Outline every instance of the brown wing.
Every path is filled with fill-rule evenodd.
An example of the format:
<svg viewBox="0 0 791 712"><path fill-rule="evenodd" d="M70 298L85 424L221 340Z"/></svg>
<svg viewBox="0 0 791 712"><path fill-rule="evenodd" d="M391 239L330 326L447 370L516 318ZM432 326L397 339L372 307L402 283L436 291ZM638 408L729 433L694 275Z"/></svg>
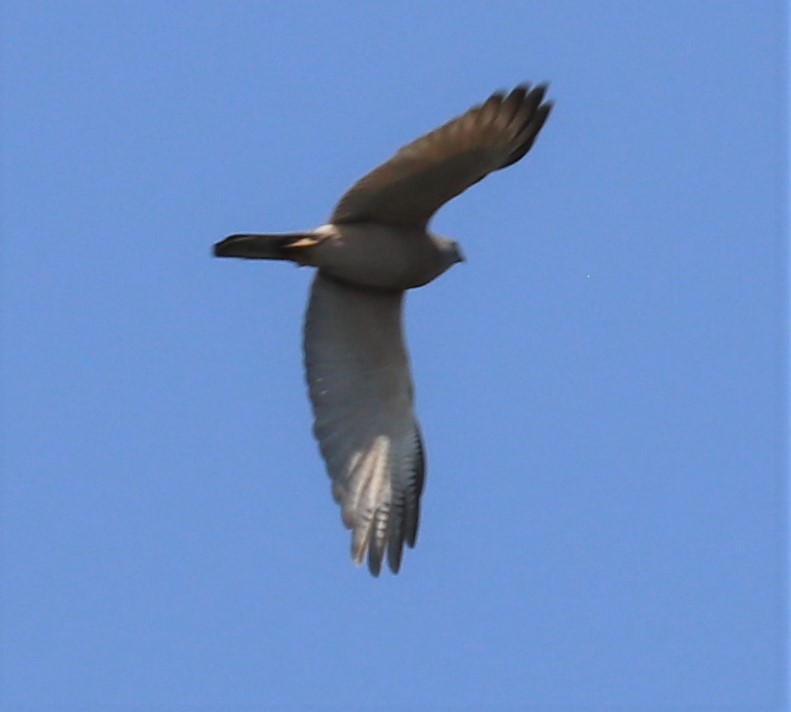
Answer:
<svg viewBox="0 0 791 712"><path fill-rule="evenodd" d="M543 101L547 85L540 85L530 89L529 85L520 85L506 96L496 92L481 105L472 108L462 115L400 149L393 157L362 178L341 198L330 219L331 223L376 222L394 225L424 227L440 207L491 172L508 166L522 158L529 150L552 108L552 103Z"/></svg>

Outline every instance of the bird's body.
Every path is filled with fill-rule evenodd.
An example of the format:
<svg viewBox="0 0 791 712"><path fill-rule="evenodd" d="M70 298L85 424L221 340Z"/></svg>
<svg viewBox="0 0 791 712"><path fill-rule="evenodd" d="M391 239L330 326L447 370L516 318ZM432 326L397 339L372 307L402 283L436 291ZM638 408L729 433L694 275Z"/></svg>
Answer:
<svg viewBox="0 0 791 712"><path fill-rule="evenodd" d="M427 284L463 258L455 242L431 234L421 227L395 226L371 223L349 223L351 224L323 225L313 231L288 235L233 235L217 245L215 251L218 256L234 256L251 258L288 259L300 265L316 267L326 274L353 285L402 291Z"/></svg>
<svg viewBox="0 0 791 712"><path fill-rule="evenodd" d="M402 330L403 293L427 284L463 258L456 242L429 233L428 222L438 208L489 173L518 161L528 151L549 113L552 104L543 101L546 87L519 86L506 96L496 92L487 101L401 149L395 156L358 181L338 202L329 223L309 232L286 234L235 234L215 245L215 256L283 260L317 268L306 315L304 349L307 382L314 415L314 432L333 484L333 497L340 504L343 522L352 532L352 558L359 564L367 555L370 572L378 576L385 555L393 573L399 570L404 543L415 546L425 469L423 444L413 406L413 390Z"/></svg>

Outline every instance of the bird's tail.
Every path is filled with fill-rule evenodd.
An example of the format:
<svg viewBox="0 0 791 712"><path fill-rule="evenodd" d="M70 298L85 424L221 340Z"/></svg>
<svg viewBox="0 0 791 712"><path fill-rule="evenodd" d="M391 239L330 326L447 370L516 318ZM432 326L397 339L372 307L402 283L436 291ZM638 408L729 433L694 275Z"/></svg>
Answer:
<svg viewBox="0 0 791 712"><path fill-rule="evenodd" d="M233 257L249 259L293 260L295 256L294 248L316 244L316 239L309 233L290 233L288 234L236 234L228 237L214 245L214 255L218 257Z"/></svg>

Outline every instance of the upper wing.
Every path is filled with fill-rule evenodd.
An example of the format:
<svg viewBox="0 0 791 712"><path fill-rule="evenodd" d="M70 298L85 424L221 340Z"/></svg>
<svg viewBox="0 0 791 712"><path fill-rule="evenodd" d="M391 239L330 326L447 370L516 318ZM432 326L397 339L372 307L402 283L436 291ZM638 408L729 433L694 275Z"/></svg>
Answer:
<svg viewBox="0 0 791 712"><path fill-rule="evenodd" d="M396 573L399 569L404 541L411 547L415 545L424 475L423 449L418 425L413 412L412 386L402 332L401 319L403 293L365 289L343 284L318 272L313 283L305 324L304 348L308 387L315 419L314 431L333 484L333 496L340 505L344 524L352 530L352 558L360 564L367 553L370 572L378 576L385 550L390 568Z"/></svg>
<svg viewBox="0 0 791 712"><path fill-rule="evenodd" d="M400 149L393 157L362 178L342 197L330 219L330 223L359 222L377 222L394 225L424 227L435 212L445 203L493 171L510 165L524 156L532 145L552 107L551 101L542 103L547 85L540 85L530 90L529 85L520 85L505 97L500 93L493 94L487 101Z"/></svg>

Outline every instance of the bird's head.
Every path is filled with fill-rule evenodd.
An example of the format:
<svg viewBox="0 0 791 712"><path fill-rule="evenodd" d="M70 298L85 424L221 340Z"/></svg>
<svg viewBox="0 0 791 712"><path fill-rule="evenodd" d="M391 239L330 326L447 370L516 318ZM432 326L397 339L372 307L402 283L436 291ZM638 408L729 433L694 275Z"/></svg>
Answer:
<svg viewBox="0 0 791 712"><path fill-rule="evenodd" d="M455 264L466 260L458 242L441 236L431 235L432 239L439 250L441 262L443 267L443 271L448 269Z"/></svg>

